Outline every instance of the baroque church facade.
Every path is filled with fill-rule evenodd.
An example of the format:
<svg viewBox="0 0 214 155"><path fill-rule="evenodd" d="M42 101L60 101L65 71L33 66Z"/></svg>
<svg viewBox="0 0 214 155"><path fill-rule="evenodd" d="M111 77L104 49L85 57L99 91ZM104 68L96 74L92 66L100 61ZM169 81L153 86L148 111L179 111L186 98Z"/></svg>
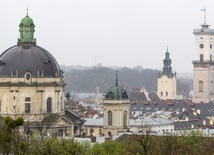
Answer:
<svg viewBox="0 0 214 155"><path fill-rule="evenodd" d="M25 16L19 25L20 38L18 39L18 43L4 51L0 56L0 114L3 116L8 115L13 116L20 115L24 117L28 117L34 115L42 115L50 113L61 113L64 109L64 105L63 100L64 96L64 92L63 92L65 84L63 80L63 73L54 57L46 50L36 44L36 39L34 38L35 26L33 20L29 17L27 12L26 18Z"/></svg>
<svg viewBox="0 0 214 155"><path fill-rule="evenodd" d="M0 116L4 117L7 116L15 117L19 116L23 117L25 121L24 125L24 131L28 131L35 134L39 131L38 128L43 123L43 129L46 130L44 136L65 137L72 137L82 135L82 126L85 122L83 118L69 109L64 109L64 85L65 87L63 73L54 57L46 50L42 47L38 46L34 37L35 27L33 20L29 17L27 11L27 15L21 21L19 25L20 38L18 40L17 44L4 51L0 56Z"/></svg>

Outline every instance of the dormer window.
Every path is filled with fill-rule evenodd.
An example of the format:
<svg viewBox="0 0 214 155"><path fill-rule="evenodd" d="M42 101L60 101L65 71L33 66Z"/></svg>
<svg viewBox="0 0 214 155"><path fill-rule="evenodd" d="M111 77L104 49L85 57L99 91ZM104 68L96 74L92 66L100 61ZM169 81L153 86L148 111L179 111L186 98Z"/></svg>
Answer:
<svg viewBox="0 0 214 155"><path fill-rule="evenodd" d="M25 78L26 80L30 80L31 78L31 73L27 72L26 74L25 72Z"/></svg>

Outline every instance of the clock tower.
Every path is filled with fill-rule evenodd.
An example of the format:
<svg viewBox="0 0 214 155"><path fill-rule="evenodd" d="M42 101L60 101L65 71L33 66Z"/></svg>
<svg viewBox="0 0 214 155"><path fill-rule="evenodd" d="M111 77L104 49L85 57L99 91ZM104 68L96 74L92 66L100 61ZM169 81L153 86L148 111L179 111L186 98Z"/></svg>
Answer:
<svg viewBox="0 0 214 155"><path fill-rule="evenodd" d="M195 50L193 64L193 90L194 92L192 98L193 96L193 101L197 103L202 103L212 102L214 99L214 52L213 48L214 42L214 29L210 29L208 24L204 21L204 24L202 24L200 29L195 29L194 28L193 33L195 36Z"/></svg>

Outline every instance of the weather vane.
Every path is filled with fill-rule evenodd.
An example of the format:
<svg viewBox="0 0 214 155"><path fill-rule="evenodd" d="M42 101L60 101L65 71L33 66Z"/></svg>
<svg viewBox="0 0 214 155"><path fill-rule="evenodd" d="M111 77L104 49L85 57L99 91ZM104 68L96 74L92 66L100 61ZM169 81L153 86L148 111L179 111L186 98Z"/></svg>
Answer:
<svg viewBox="0 0 214 155"><path fill-rule="evenodd" d="M205 8L200 10L204 12L204 24L206 24L206 7L203 7Z"/></svg>

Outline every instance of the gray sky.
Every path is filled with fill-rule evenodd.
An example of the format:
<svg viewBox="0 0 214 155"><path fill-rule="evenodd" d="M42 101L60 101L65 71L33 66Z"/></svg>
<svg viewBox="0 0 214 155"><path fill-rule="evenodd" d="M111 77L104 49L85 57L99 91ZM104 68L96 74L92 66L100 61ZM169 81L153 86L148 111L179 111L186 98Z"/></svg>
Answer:
<svg viewBox="0 0 214 155"><path fill-rule="evenodd" d="M192 63L194 51L194 36L192 32L194 28L199 28L203 21L203 13L200 9L207 7L207 23L211 25L211 28L214 28L214 0L60 0L0 0L1 4L0 15L0 38L1 42L0 47L0 52L4 51L8 48L16 44L19 36L18 26L22 18L26 16L26 8L29 7L29 16L33 19L36 26L35 38L37 39L37 45L41 46L50 52L56 59L60 65L72 65L93 66L95 63L94 57L97 57L96 63L101 63L104 66L122 66L131 67L139 65L145 68L162 69L167 45L171 56L173 70L179 73L184 72L192 72Z"/></svg>

